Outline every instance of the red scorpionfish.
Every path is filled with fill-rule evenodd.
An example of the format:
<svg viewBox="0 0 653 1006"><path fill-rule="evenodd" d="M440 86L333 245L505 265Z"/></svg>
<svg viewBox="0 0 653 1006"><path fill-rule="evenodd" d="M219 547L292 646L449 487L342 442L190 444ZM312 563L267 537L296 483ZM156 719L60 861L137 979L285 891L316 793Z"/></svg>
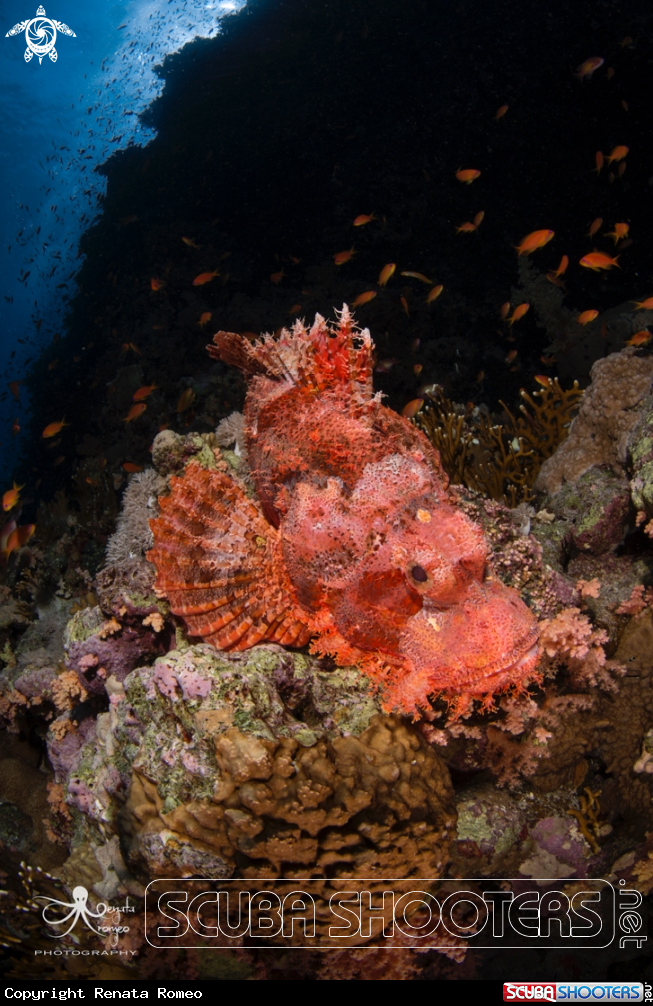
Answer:
<svg viewBox="0 0 653 1006"><path fill-rule="evenodd" d="M257 498L251 499L239 478L190 462L181 477L171 478L171 494L160 499L160 516L151 522L155 543L147 558L157 567L157 591L168 598L172 612L182 617L190 634L224 650L242 650L265 641L299 648L311 641L311 652L332 655L339 665L356 664L381 687L384 709L418 716L432 695L442 695L460 714L475 697L489 703L492 694L534 679L539 654L537 622L519 595L486 572L488 549L481 529L457 507L437 452L418 428L383 405L372 389L373 344L368 330L357 330L346 305L335 325L318 316L309 332L300 321L275 339L267 334L253 344L240 335L219 331L208 349L211 356L240 368L250 379L244 408L247 454Z"/></svg>

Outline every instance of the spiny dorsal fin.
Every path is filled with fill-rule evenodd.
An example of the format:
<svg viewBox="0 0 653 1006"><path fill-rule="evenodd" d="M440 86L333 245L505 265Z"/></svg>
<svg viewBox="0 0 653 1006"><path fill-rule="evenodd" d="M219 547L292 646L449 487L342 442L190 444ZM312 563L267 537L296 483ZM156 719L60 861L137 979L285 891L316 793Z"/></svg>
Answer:
<svg viewBox="0 0 653 1006"><path fill-rule="evenodd" d="M264 374L273 379L282 380L316 391L334 391L358 407L368 404L372 396L372 355L374 346L368 329L358 330L347 305L344 305L336 323L328 323L318 313L311 328L307 329L302 321L296 321L291 331L284 328L277 339L267 334L252 344L245 337L221 331L214 336L214 345L207 347L210 355L228 364L235 365L249 375Z"/></svg>

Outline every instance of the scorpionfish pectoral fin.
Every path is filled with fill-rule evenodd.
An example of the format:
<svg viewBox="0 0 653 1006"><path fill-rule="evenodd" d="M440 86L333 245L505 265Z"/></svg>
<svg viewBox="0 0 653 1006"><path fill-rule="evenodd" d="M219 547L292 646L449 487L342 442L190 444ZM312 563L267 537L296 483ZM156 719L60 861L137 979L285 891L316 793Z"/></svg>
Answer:
<svg viewBox="0 0 653 1006"><path fill-rule="evenodd" d="M155 544L146 556L157 568L156 590L168 599L173 614L182 617L190 633L223 650L242 650L261 642L273 642L290 646L304 646L311 634L292 596L281 559L277 532L266 520L257 503L248 498L241 484L234 477L190 463L182 476L171 478L171 495L160 498L160 516L150 522Z"/></svg>

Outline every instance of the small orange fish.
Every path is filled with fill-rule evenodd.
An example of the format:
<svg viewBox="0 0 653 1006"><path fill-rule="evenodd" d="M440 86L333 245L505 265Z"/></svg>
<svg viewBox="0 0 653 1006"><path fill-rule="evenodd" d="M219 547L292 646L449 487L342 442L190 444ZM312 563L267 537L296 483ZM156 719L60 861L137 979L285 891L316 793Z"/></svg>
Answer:
<svg viewBox="0 0 653 1006"><path fill-rule="evenodd" d="M12 552L17 549L22 547L31 538L34 533L36 528L36 524L31 524L18 527L10 534L2 554L7 560Z"/></svg>
<svg viewBox="0 0 653 1006"><path fill-rule="evenodd" d="M500 315L503 321L506 319L510 311L511 307L511 302L505 302L501 307L500 311Z"/></svg>
<svg viewBox="0 0 653 1006"><path fill-rule="evenodd" d="M608 232L607 236L613 238L615 245L621 240L627 236L629 231L629 224L625 223L615 223L613 232Z"/></svg>
<svg viewBox="0 0 653 1006"><path fill-rule="evenodd" d="M354 300L352 305L354 308L365 304L369 302L374 299L377 295L376 291L371 290L365 292L361 294Z"/></svg>
<svg viewBox="0 0 653 1006"><path fill-rule="evenodd" d="M3 526L0 532L0 551L4 551L10 536L17 527L15 519L12 518Z"/></svg>
<svg viewBox="0 0 653 1006"><path fill-rule="evenodd" d="M583 326L594 320L599 314L598 310L591 309L583 311L576 320L579 324Z"/></svg>
<svg viewBox="0 0 653 1006"><path fill-rule="evenodd" d="M597 151L595 155L595 169L592 169L599 175L604 165L604 156L602 151Z"/></svg>
<svg viewBox="0 0 653 1006"><path fill-rule="evenodd" d="M11 381L8 385L10 391L15 400L19 402L20 396L20 387L21 381Z"/></svg>
<svg viewBox="0 0 653 1006"><path fill-rule="evenodd" d="M443 285L439 284L431 289L428 294L426 299L426 303L429 304L435 301L439 297L443 290Z"/></svg>
<svg viewBox="0 0 653 1006"><path fill-rule="evenodd" d="M527 313L530 308L530 303L526 302L516 307L512 315L508 320L508 324L513 325L517 321L521 319Z"/></svg>
<svg viewBox="0 0 653 1006"><path fill-rule="evenodd" d="M595 71L603 65L604 59L600 57L591 57L578 66L576 75L579 80L583 80L585 77L590 78Z"/></svg>
<svg viewBox="0 0 653 1006"><path fill-rule="evenodd" d="M595 218L589 228L588 235L591 239L598 231L601 227L603 223L603 219L599 217L600 218Z"/></svg>
<svg viewBox="0 0 653 1006"><path fill-rule="evenodd" d="M485 374L483 370L480 370L478 374L477 373L476 381L477 383L481 383L483 382L485 378Z"/></svg>
<svg viewBox="0 0 653 1006"><path fill-rule="evenodd" d="M414 417L420 410L424 403L424 398L416 398L405 405L401 411L401 415L405 418L410 419Z"/></svg>
<svg viewBox="0 0 653 1006"><path fill-rule="evenodd" d="M622 178L625 172L626 168L626 163L627 162L623 161L619 164L618 170L617 168L617 174L619 178Z"/></svg>
<svg viewBox="0 0 653 1006"><path fill-rule="evenodd" d="M529 233L516 248L519 255L529 255L534 251L544 246L551 241L555 234L553 230L543 229Z"/></svg>
<svg viewBox="0 0 653 1006"><path fill-rule="evenodd" d="M541 362L546 366L553 366L556 362L554 355L542 355L540 358ZM536 374L536 381L538 378Z"/></svg>
<svg viewBox="0 0 653 1006"><path fill-rule="evenodd" d="M506 357L505 362L509 364L515 360L519 352L515 349L511 349L508 353Z"/></svg>
<svg viewBox="0 0 653 1006"><path fill-rule="evenodd" d="M196 395L192 388L187 388L181 395L176 408L177 413L181 414L189 408L195 399Z"/></svg>
<svg viewBox="0 0 653 1006"><path fill-rule="evenodd" d="M630 346L642 346L649 342L653 335L653 334L647 330L643 330L634 334L630 339L626 340L625 345Z"/></svg>
<svg viewBox="0 0 653 1006"><path fill-rule="evenodd" d="M387 263L383 268L380 273L378 283L381 287L385 287L387 283L394 273L396 269L396 263Z"/></svg>
<svg viewBox="0 0 653 1006"><path fill-rule="evenodd" d="M206 311L201 314L198 324L200 327L204 327L212 318L212 312Z"/></svg>
<svg viewBox="0 0 653 1006"><path fill-rule="evenodd" d="M54 422L46 426L42 434L42 438L51 438L57 435L61 431L64 426L71 425L65 422L65 419L63 419L59 422Z"/></svg>
<svg viewBox="0 0 653 1006"><path fill-rule="evenodd" d="M586 268L592 269L594 271L607 270L615 266L620 268L617 261L618 257L611 258L605 253L595 251L584 256L580 260L580 265Z"/></svg>
<svg viewBox="0 0 653 1006"><path fill-rule="evenodd" d="M158 386L154 384L150 386L144 386L140 388L136 391L132 397L132 401L137 402L141 401L148 397Z"/></svg>
<svg viewBox="0 0 653 1006"><path fill-rule="evenodd" d="M300 303L296 303L291 306L291 307L288 312L290 315L294 315L298 313L301 309L301 305Z"/></svg>
<svg viewBox="0 0 653 1006"><path fill-rule="evenodd" d="M466 184L470 184L481 175L481 171L475 169L460 169L456 172L455 176L459 181Z"/></svg>
<svg viewBox="0 0 653 1006"><path fill-rule="evenodd" d="M3 510L6 512L13 508L19 500L20 490L26 486L18 486L14 481L12 489L6 491L3 496L3 503L2 501Z"/></svg>
<svg viewBox="0 0 653 1006"><path fill-rule="evenodd" d="M650 297L641 302L633 302L636 310L643 309L649 310L653 310L653 297Z"/></svg>
<svg viewBox="0 0 653 1006"><path fill-rule="evenodd" d="M129 473L135 473L143 471L143 466L141 466L131 462L126 462L122 464L123 470Z"/></svg>
<svg viewBox="0 0 653 1006"><path fill-rule="evenodd" d="M20 431L21 428L18 421L18 417L17 416L12 425L12 436L16 436Z"/></svg>
<svg viewBox="0 0 653 1006"><path fill-rule="evenodd" d="M276 285L277 285L281 282L285 275L283 268L280 271L270 274L269 281Z"/></svg>
<svg viewBox="0 0 653 1006"><path fill-rule="evenodd" d="M619 145L614 147L608 158L608 163L612 163L614 161L619 161L623 159L627 155L629 151L629 147L625 145Z"/></svg>
<svg viewBox="0 0 653 1006"><path fill-rule="evenodd" d="M196 276L193 281L193 286L199 286L204 285L209 282L214 278L220 274L217 270L210 272L204 272Z"/></svg>
<svg viewBox="0 0 653 1006"><path fill-rule="evenodd" d="M485 215L485 211L479 211L474 218L474 226L478 229L483 220Z"/></svg>
<svg viewBox="0 0 653 1006"><path fill-rule="evenodd" d="M433 281L429 279L423 274L418 272L410 271L402 271L401 275L405 277L415 278L428 285L431 285Z"/></svg>
<svg viewBox="0 0 653 1006"><path fill-rule="evenodd" d="M138 355L142 355L140 349L132 342L128 343L123 343L122 348L123 352L127 352L130 350L134 352Z"/></svg>
<svg viewBox="0 0 653 1006"><path fill-rule="evenodd" d="M456 233L471 233L477 231L476 225L470 221L467 221L456 227Z"/></svg>
<svg viewBox="0 0 653 1006"><path fill-rule="evenodd" d="M560 288L565 289L563 280L558 277L555 272L547 272L546 275L547 280L556 286Z"/></svg>
<svg viewBox="0 0 653 1006"><path fill-rule="evenodd" d="M419 375L423 369L423 365L421 364L414 364L413 366L413 370L415 374L415 375L419 376Z"/></svg>
<svg viewBox="0 0 653 1006"><path fill-rule="evenodd" d="M352 247L351 249L334 254L333 259L336 266L339 266L346 263L351 260L351 259L355 253L355 249Z"/></svg>
<svg viewBox="0 0 653 1006"><path fill-rule="evenodd" d="M353 226L358 227L365 225L370 222L377 219L374 213L367 215L363 214L359 215L355 218L353 222Z"/></svg>
<svg viewBox="0 0 653 1006"><path fill-rule="evenodd" d="M393 358L389 358L380 361L375 367L375 372L380 373L388 373L398 361L397 359Z"/></svg>
<svg viewBox="0 0 653 1006"><path fill-rule="evenodd" d="M547 389L551 384L551 379L546 375L534 375L535 381Z"/></svg>
<svg viewBox="0 0 653 1006"><path fill-rule="evenodd" d="M409 309L408 304L406 299L403 295L400 297L400 301L405 312L409 317Z"/></svg>
<svg viewBox="0 0 653 1006"><path fill-rule="evenodd" d="M200 245L193 240L187 237L182 236L181 240L189 247L196 249L200 249L202 245Z"/></svg>
<svg viewBox="0 0 653 1006"><path fill-rule="evenodd" d="M163 288L165 284L163 280L157 278L151 277L150 284L152 291L159 291Z"/></svg>
<svg viewBox="0 0 653 1006"><path fill-rule="evenodd" d="M138 418L144 413L148 406L143 402L133 405L130 409L127 415L123 420L126 424Z"/></svg>
<svg viewBox="0 0 653 1006"><path fill-rule="evenodd" d="M500 106L494 118L494 121L498 121L505 115L509 108L509 104L505 104Z"/></svg>

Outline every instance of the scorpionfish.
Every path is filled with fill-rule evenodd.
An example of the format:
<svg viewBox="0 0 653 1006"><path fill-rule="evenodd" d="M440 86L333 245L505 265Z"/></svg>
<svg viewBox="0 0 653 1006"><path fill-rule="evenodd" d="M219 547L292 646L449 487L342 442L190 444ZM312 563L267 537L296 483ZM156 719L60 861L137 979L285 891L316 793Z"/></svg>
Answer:
<svg viewBox="0 0 653 1006"><path fill-rule="evenodd" d="M356 665L380 687L384 709L419 716L433 695L442 696L459 715L475 697L487 704L494 693L532 681L539 654L537 621L515 591L499 582L487 569L488 547L481 528L463 513L450 489L437 452L419 429L384 405L372 389L373 343L368 330L358 330L346 305L333 325L318 315L309 331L298 321L276 339L267 334L254 342L234 333L218 332L208 349L211 356L239 368L249 377L244 412L247 455L256 496L235 476L190 462L181 476L171 478L171 494L160 498L160 516L150 522L155 543L147 558L157 567L157 591L168 599L172 612L182 617L190 634L224 650L240 650L268 641L332 656L339 665Z"/></svg>

